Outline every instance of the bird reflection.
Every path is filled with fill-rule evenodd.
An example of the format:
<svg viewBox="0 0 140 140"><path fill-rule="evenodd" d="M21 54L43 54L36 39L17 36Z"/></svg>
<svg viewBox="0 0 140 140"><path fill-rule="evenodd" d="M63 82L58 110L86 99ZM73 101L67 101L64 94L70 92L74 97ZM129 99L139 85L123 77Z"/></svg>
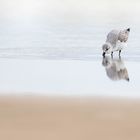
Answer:
<svg viewBox="0 0 140 140"><path fill-rule="evenodd" d="M129 81L129 77L128 72L126 68L122 59L121 58L115 59L105 56L107 57L103 57L102 64L105 68L106 73L109 78L114 81L120 80L124 80Z"/></svg>

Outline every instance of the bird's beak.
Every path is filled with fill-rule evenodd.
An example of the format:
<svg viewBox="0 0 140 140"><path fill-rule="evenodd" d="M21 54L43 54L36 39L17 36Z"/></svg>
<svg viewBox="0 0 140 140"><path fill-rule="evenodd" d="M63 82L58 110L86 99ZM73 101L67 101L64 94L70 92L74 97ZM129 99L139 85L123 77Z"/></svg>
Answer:
<svg viewBox="0 0 140 140"><path fill-rule="evenodd" d="M129 82L131 80L128 78L125 80Z"/></svg>
<svg viewBox="0 0 140 140"><path fill-rule="evenodd" d="M105 57L105 52L103 52L102 56Z"/></svg>

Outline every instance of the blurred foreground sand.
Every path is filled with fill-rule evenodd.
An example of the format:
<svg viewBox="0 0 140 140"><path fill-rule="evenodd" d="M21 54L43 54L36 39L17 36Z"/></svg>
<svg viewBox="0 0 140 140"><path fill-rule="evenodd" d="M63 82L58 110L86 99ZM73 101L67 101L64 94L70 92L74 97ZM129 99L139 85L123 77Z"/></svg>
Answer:
<svg viewBox="0 0 140 140"><path fill-rule="evenodd" d="M0 139L3 140L140 140L140 103L139 101L113 99L95 99L97 98L89 99L74 99L46 98L48 97L43 98L39 97L40 98L20 98L0 97Z"/></svg>

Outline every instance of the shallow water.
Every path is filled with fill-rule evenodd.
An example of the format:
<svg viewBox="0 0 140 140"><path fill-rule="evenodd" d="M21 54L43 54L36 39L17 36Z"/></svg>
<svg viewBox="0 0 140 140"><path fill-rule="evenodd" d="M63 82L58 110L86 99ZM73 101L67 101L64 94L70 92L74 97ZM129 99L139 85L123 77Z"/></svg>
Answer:
<svg viewBox="0 0 140 140"><path fill-rule="evenodd" d="M139 73L140 69L140 63L136 62L125 61L116 59L112 60L107 58L107 65L105 65L106 61L101 59L96 61L91 61L69 60L32 60L26 59L28 60L18 59L1 59L0 62L1 67L0 72L0 93L6 95L36 95L59 96L106 96L129 97L140 97L139 91L140 89L139 83L140 77ZM113 63L108 61L119 61L118 63L116 62L116 69L111 67L111 76L108 76L107 73L106 66ZM122 72L121 76L117 76L119 69L126 69L127 73ZM124 78L129 76L129 82Z"/></svg>
<svg viewBox="0 0 140 140"><path fill-rule="evenodd" d="M140 76L139 72L140 66L140 58L139 35L140 30L139 25L140 22L138 18L140 11L138 6L140 3L136 0L134 4L133 0L126 6L125 0L123 4L120 0L115 4L108 0L103 5L102 1L96 2L88 2L83 1L76 4L73 0L68 4L55 1L46 1L41 0L39 4L38 1L34 1L34 6L31 0L20 5L14 5L14 3L7 4L6 2L1 2L0 27L0 63L1 67L0 72L0 94L15 94L19 95L21 93L25 94L28 93L52 95L76 95L80 96L85 95L98 96L102 95L138 97ZM122 52L122 58L120 61L116 52L115 55L115 59L113 60L107 57L104 61L101 55L102 53L101 45L105 42L107 33L113 29L119 28L123 29L129 27L131 28L130 36L128 42L128 46ZM131 80L129 82L123 79L129 79ZM77 6L80 4L79 9Z"/></svg>
<svg viewBox="0 0 140 140"><path fill-rule="evenodd" d="M73 60L98 60L102 53L101 45L105 42L107 33L111 30L115 28L120 28L120 23L118 22L108 25L109 19L102 24L97 20L94 24L94 20L84 23L77 23L73 24L67 23L63 23L63 22L50 25L52 23L46 23L46 21L42 21L43 23L32 23L25 24L17 22L13 22L7 23L8 21L0 25L0 58L15 58L20 59L18 58L29 59L55 59L68 60L66 59ZM130 37L129 36L128 46L123 50L122 55L125 59L129 60L138 61L140 60L139 38L139 34L140 30L137 22L134 27L131 28ZM128 25L132 26L132 22L127 22ZM123 29L127 26L122 25Z"/></svg>
<svg viewBox="0 0 140 140"><path fill-rule="evenodd" d="M135 30L135 35L133 29L132 29L129 40L128 47L123 50L122 55L122 60L119 60L118 53L114 53L115 57L113 61L110 57L106 57L107 60L103 60L102 55L101 45L105 40L106 34L110 29L109 27L100 29L101 26L96 24L90 25L71 25L66 24L63 26L62 22L61 24L49 26L45 24L39 27L40 23L35 26L29 26L29 25L25 28L23 23L19 27L14 25L10 26L2 25L6 28L2 28L0 36L1 36L0 43L0 63L1 67L0 72L0 93L3 95L40 95L55 96L53 95L62 96L108 96L131 97L139 97L140 64L139 65L140 57L140 52L138 40L137 35L139 30ZM125 80L126 77L130 79L129 82ZM115 61L123 61L125 62L120 63ZM22 29L23 26L25 29Z"/></svg>

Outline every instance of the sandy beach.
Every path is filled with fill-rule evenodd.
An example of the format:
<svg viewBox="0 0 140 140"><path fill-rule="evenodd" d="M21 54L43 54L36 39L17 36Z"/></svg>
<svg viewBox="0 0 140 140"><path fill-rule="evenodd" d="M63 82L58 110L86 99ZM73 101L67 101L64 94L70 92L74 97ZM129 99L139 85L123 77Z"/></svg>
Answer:
<svg viewBox="0 0 140 140"><path fill-rule="evenodd" d="M30 139L37 140L39 139L44 140L90 140L94 139L99 140L132 140L140 140L140 135L139 131L140 129L140 104L138 100L117 99L97 98L62 98L56 98L38 97L30 98L22 97L24 98L16 97L0 97L0 136L2 140L32 140Z"/></svg>

